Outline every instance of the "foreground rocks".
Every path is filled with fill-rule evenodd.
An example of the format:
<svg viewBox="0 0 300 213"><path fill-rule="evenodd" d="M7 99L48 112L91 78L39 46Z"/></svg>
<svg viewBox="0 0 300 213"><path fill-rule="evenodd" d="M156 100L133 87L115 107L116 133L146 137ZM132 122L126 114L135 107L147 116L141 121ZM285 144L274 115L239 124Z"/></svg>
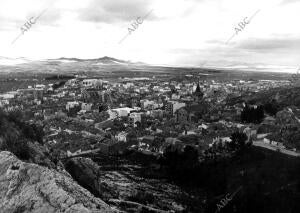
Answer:
<svg viewBox="0 0 300 213"><path fill-rule="evenodd" d="M65 162L65 168L80 185L87 189L97 197L114 206L121 211L130 212L151 212L155 213L172 212L184 212L184 207L178 202L184 197L186 197L185 193L181 191L179 187L169 184L162 180L144 178L139 176L136 172L140 169L138 165L129 165L126 163L117 168L113 167L109 168L109 163L100 162L99 165L90 159L86 158L74 158ZM102 163L106 165L101 166Z"/></svg>
<svg viewBox="0 0 300 213"><path fill-rule="evenodd" d="M3 151L4 152L0 152L0 212L37 212L35 213L45 212L49 213L56 212L64 212L69 213L78 212L117 212L110 207L110 206L100 199L95 197L88 191L77 184L71 177L64 174L35 164L25 163L16 158L12 153Z"/></svg>

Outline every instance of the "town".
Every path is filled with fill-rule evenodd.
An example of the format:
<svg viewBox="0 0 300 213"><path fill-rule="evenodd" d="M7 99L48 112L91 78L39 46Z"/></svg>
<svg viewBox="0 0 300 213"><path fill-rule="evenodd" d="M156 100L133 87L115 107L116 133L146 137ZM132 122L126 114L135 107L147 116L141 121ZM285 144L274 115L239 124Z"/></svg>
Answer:
<svg viewBox="0 0 300 213"><path fill-rule="evenodd" d="M212 166L213 161L221 165L230 159L239 158L247 158L246 167L253 165L251 157L269 152L276 156L280 154L289 158L299 157L299 142L298 131L300 127L300 111L297 105L298 81L286 78L264 79L230 77L225 73L226 78L217 76L219 72L208 77L202 72L198 73L194 71L183 75L170 75L155 73L134 77L130 73L119 77L99 77L88 74L51 74L46 76L37 74L30 78L17 74L15 78L8 77L1 80L6 89L0 96L0 108L10 121L15 122L19 129L22 143L17 141L6 145L2 143L2 149L10 151L21 159L59 170L66 169L78 183L108 203L129 212L127 205L141 205L147 201L155 209L167 209L177 212L188 211L196 212L206 209L207 212L214 211L218 205L219 200L215 200L214 195L227 191L228 184L219 173L228 170L222 166ZM245 169L241 169L236 172L241 175L229 181L235 184L244 178ZM204 194L200 189L208 185L210 194L206 199L197 197ZM128 182L136 190L130 193L120 186ZM196 196L192 197L195 185L199 185L199 180L202 180ZM169 196L159 190L160 187L167 187ZM158 182L154 185L148 179L148 175ZM181 190L188 194L189 198L182 198ZM192 207L189 203L192 199L199 204ZM138 177L141 182L130 183ZM215 181L220 181L219 187L215 188ZM257 175L265 172L265 165ZM233 200L228 205L238 205ZM92 161L99 165L102 169L97 168ZM249 175L253 176L252 170L248 169ZM187 181L192 184L192 189L187 185ZM167 185L176 180L176 185ZM175 202L171 195L180 200ZM149 211L149 205L142 205ZM232 191L239 186L233 185ZM146 194L145 189L152 191ZM240 168L237 164L232 168ZM92 175L97 170L97 176ZM209 200L204 205L203 200ZM117 191L116 196L111 192ZM93 159L91 162L84 159Z"/></svg>
<svg viewBox="0 0 300 213"><path fill-rule="evenodd" d="M44 142L50 145L55 150L61 150L60 155L77 155L84 151L97 149L106 154L121 153L128 149L134 149L144 153L157 155L162 154L168 145L174 145L182 151L186 145L193 146L201 156L214 147L221 147L231 141L230 136L235 132L240 132L247 135L247 141L259 146L269 147L277 150L288 149L291 154L298 155L299 144L287 144L282 141L277 141L274 136L280 131L299 125L299 108L286 108L278 112L266 112L259 122L247 123L241 119L241 114L246 110L246 103L227 104L228 99L279 87L288 86L289 81L268 81L260 80L255 82L251 81L234 80L226 82L200 80L188 75L185 80L178 82L173 80L169 81L146 78L126 78L114 83L99 79L90 79L83 76L77 76L72 79L51 84L37 84L3 94L1 96L0 106L6 111L22 111L30 122L44 126L45 134ZM257 105L247 105L249 107L257 108ZM266 107L272 108L271 103Z"/></svg>
<svg viewBox="0 0 300 213"><path fill-rule="evenodd" d="M300 108L299 29L294 27L299 15L300 1L285 0L273 1L250 1L222 0L206 1L184 0L78 1L37 1L2 0L1 4L0 109L0 213L80 213L271 213L300 213Z"/></svg>

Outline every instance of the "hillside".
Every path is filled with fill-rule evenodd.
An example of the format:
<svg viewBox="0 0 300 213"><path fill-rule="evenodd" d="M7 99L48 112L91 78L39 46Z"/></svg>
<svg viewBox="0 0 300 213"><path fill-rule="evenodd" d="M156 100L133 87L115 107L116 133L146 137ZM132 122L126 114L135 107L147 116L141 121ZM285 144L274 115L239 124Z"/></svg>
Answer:
<svg viewBox="0 0 300 213"><path fill-rule="evenodd" d="M282 108L289 106L295 106L300 107L300 95L299 97L300 91L300 87L289 87L285 88L277 88L259 92L258 93L254 93L250 95L244 95L240 97L231 98L227 100L228 105L233 105L237 103L247 102L253 104L265 104L271 102L272 100L276 100L276 101L281 107Z"/></svg>
<svg viewBox="0 0 300 213"><path fill-rule="evenodd" d="M0 189L0 206L1 212L46 212L50 213L59 212L66 212L70 213L77 212L118 212L112 210L108 205L98 198L96 198L85 189L81 187L68 175L33 164L25 163L19 160L10 152L0 152Z"/></svg>

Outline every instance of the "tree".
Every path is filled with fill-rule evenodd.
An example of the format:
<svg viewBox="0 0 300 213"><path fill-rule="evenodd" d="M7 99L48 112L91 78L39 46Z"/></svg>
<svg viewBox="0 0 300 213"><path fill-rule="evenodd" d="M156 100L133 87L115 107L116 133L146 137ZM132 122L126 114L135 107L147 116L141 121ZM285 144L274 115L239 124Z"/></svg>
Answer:
<svg viewBox="0 0 300 213"><path fill-rule="evenodd" d="M30 157L29 149L28 144L29 140L33 140L33 138L30 138L28 135L24 134L24 129L30 129L31 132L34 133L30 126L21 120L22 116L21 114L8 113L8 114L0 110L0 150L4 150L9 151L15 154L19 159L24 160L28 160Z"/></svg>
<svg viewBox="0 0 300 213"><path fill-rule="evenodd" d="M267 103L262 107L264 107L264 111L269 114L273 116L277 114L276 113L279 111L279 107L278 105L275 101L271 101L273 102Z"/></svg>
<svg viewBox="0 0 300 213"><path fill-rule="evenodd" d="M194 147L190 146L185 146L184 151L180 151L173 146L174 145L169 145L166 149L163 156L165 160L165 164L171 168L172 172L189 170L195 168L198 164L198 153L196 149Z"/></svg>
<svg viewBox="0 0 300 213"><path fill-rule="evenodd" d="M253 123L261 123L264 117L264 110L263 106L258 106L257 108L251 107L250 107L247 105L246 105L241 114L241 120L242 122Z"/></svg>
<svg viewBox="0 0 300 213"><path fill-rule="evenodd" d="M230 137L232 141L228 144L231 149L236 150L241 150L245 148L246 147L247 135L244 133L239 132L235 132L230 136L232 137Z"/></svg>
<svg viewBox="0 0 300 213"><path fill-rule="evenodd" d="M127 143L132 144L132 145L136 144L138 140L137 139L137 135L135 131L133 130L134 131L130 131L127 135Z"/></svg>
<svg viewBox="0 0 300 213"><path fill-rule="evenodd" d="M192 166L193 166L193 165L198 163L198 153L196 149L194 147L190 146L186 146L184 149L183 156L182 154L183 158L184 161Z"/></svg>
<svg viewBox="0 0 300 213"><path fill-rule="evenodd" d="M154 139L153 143L152 144L152 148L155 150L153 151L158 151L161 146L163 145L164 141L165 140L163 136L159 135L160 136L156 136Z"/></svg>
<svg viewBox="0 0 300 213"><path fill-rule="evenodd" d="M140 121L137 121L135 122L136 126L137 129L141 129L142 127L142 125Z"/></svg>

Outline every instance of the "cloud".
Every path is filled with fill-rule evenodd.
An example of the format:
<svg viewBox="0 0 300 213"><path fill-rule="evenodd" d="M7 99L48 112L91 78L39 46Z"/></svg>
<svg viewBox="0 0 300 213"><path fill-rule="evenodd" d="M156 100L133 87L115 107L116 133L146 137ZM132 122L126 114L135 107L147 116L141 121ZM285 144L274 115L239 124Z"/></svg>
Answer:
<svg viewBox="0 0 300 213"><path fill-rule="evenodd" d="M129 21L133 20L135 17L144 16L152 9L150 0L118 0L117 2L112 0L102 0L100 1L96 0L92 0L88 6L80 11L79 20L97 23L111 23Z"/></svg>
<svg viewBox="0 0 300 213"><path fill-rule="evenodd" d="M58 21L62 18L62 11L54 7L55 6L48 1L44 1L43 4L36 0L30 0L30 2L16 2L16 0L12 0L9 2L5 0L0 11L0 31L4 31L19 30L21 26L27 22L32 17L36 17L40 15L44 10L46 10L40 17L36 22L43 25L51 25ZM15 5L20 5L17 9Z"/></svg>
<svg viewBox="0 0 300 213"><path fill-rule="evenodd" d="M250 39L242 42L237 46L238 48L253 51L259 52L264 51L286 51L299 50L300 48L300 38L273 38L269 39Z"/></svg>
<svg viewBox="0 0 300 213"><path fill-rule="evenodd" d="M294 3L299 3L299 0L283 0L281 3L281 5L284 5Z"/></svg>

